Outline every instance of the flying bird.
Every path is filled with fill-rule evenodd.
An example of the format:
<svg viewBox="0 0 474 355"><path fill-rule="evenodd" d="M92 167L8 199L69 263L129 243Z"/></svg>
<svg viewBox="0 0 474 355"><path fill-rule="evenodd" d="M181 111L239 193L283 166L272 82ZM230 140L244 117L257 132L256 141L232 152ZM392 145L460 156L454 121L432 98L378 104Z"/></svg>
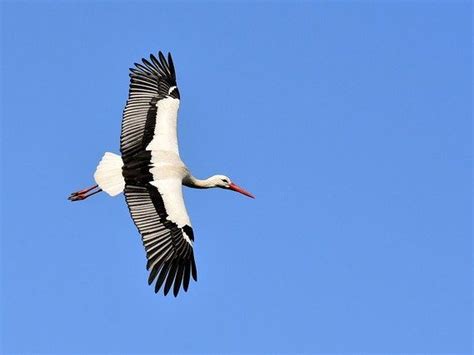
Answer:
<svg viewBox="0 0 474 355"><path fill-rule="evenodd" d="M185 205L182 192L182 186L201 189L213 188L217 187L238 192L252 198L252 194L232 182L230 178L224 175L215 175L203 180L194 177L180 158L177 135L177 119L180 102L180 92L177 85L175 70L171 54L166 58L160 50L157 58L152 53L149 60L144 58L141 63L135 63L134 68L130 68L130 78L129 95L123 113L120 142L120 155L106 152L99 163L94 175L96 185L73 193L69 197L69 201L81 201L102 191L113 197L123 192L132 218L141 236L147 258L148 284L155 283L155 293L159 292L162 287L166 296L172 287L175 297L182 288L187 292L191 276L197 282L197 270L193 251L194 233Z"/></svg>

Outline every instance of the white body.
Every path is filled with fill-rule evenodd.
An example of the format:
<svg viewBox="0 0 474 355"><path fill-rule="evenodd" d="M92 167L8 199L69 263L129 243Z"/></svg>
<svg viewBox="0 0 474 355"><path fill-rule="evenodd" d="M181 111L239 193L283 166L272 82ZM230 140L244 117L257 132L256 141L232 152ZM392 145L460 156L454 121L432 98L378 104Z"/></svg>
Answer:
<svg viewBox="0 0 474 355"><path fill-rule="evenodd" d="M177 137L177 113L179 106L179 99L167 98L157 102L157 116L154 135L152 140L147 147L147 150L151 151L151 167L150 171L153 176L153 180L151 184L157 187L162 197L166 211L168 215L168 219L175 223L180 228L186 225L191 226L191 222L187 213L182 192L182 183L185 178L189 176L189 172L180 158L179 153ZM111 196L115 196L124 191L125 183L122 173L123 162L120 156L107 152L103 157L96 170L94 177L100 188ZM191 244L191 240L184 234L187 241Z"/></svg>

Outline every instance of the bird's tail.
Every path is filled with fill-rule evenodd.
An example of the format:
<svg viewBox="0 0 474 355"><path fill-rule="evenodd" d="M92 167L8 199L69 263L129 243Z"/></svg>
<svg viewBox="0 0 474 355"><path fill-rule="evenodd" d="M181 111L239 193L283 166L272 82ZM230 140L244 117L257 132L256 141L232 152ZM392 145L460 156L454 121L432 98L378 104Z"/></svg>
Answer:
<svg viewBox="0 0 474 355"><path fill-rule="evenodd" d="M106 152L102 158L95 172L94 177L96 182L100 188L111 196L115 196L124 191L125 181L123 177L122 172L123 162L120 156L114 153Z"/></svg>

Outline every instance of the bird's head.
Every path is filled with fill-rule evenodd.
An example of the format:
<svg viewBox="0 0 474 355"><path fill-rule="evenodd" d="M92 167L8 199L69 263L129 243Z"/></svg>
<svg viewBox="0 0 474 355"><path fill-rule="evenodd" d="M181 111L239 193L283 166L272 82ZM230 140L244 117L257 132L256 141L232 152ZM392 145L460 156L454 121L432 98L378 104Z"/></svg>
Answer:
<svg viewBox="0 0 474 355"><path fill-rule="evenodd" d="M251 193L245 190L232 182L230 178L224 175L215 175L211 177L211 179L214 186L215 187L217 187L225 189L229 189L240 193L252 198L256 198Z"/></svg>

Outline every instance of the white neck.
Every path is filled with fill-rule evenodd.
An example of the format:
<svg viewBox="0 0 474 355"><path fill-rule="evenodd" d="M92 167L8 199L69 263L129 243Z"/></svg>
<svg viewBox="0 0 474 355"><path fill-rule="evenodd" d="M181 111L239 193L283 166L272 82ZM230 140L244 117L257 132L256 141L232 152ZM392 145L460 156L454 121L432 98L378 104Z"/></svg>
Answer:
<svg viewBox="0 0 474 355"><path fill-rule="evenodd" d="M203 189L216 187L215 179L212 178L214 177L210 177L204 180L198 179L191 175L187 175L183 180L183 185L194 188Z"/></svg>

